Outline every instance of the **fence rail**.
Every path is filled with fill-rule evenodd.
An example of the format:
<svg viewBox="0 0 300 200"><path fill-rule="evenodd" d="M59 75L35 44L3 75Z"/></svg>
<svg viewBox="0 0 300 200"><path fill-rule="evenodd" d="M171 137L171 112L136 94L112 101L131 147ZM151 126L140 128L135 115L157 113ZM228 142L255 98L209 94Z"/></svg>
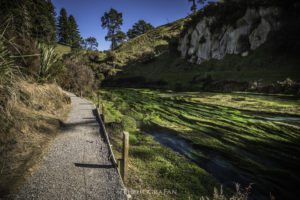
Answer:
<svg viewBox="0 0 300 200"><path fill-rule="evenodd" d="M128 172L128 163L129 159L128 155L129 149L129 133L127 132L123 132L123 147L122 158L117 160L116 159L112 150L112 146L109 139L108 134L106 130L104 121L105 119L104 114L104 110L105 108L103 103L102 106L102 118L100 112L99 107L97 107L97 111L98 117L100 121L100 124L104 134L104 136L109 148L109 157L111 160L114 166L118 168L118 171L122 178L124 184L125 183L127 182ZM100 105L99 102L98 105Z"/></svg>
<svg viewBox="0 0 300 200"><path fill-rule="evenodd" d="M118 164L113 153L112 149L112 145L110 144L110 140L109 140L107 132L103 121L102 120L99 110L98 106L97 108L97 111L98 117L100 121L100 125L103 131L104 135L105 138L109 148L109 157L112 161L114 166L117 167L118 167Z"/></svg>

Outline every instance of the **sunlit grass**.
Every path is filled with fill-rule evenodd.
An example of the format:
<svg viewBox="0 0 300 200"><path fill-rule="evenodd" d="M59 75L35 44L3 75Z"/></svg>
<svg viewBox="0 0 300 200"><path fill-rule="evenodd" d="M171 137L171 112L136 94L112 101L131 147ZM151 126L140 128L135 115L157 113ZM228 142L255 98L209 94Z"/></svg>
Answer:
<svg viewBox="0 0 300 200"><path fill-rule="evenodd" d="M132 89L111 89L101 91L103 102L105 103L110 122L119 122L125 124L121 120L127 115L137 120L141 120L144 124L158 132L164 132L163 128L170 130L191 143L197 148L197 154L209 160L212 153L218 155L232 165L235 172L245 174L255 181L260 182L254 188L261 188L264 184L273 187L284 187L284 191L289 189L284 186L289 184L280 178L283 174L296 173L296 168L291 166L298 166L299 158L295 157L295 153L300 151L298 145L300 130L299 125L284 121L271 121L267 118L284 118L288 114L300 118L299 101L279 96L269 97L246 94L228 94L206 93L167 93L156 90ZM149 137L141 133L140 129L129 129L131 135L131 164L136 167L137 173L149 187L167 186L174 182L173 174L189 176L185 171L187 167L177 163L188 162L177 153L172 152L173 160L167 155L172 151L163 149L167 148L159 145ZM189 181L180 178L177 182L183 196L193 193ZM205 185L200 181L197 186L201 192L196 193L196 198L205 191L213 190L213 185ZM199 173L196 178L201 179L208 175ZM194 168L201 171L205 170L199 166L192 164ZM163 181L158 175L162 172L166 174ZM154 174L150 180L148 176L151 170ZM279 180L286 183L278 182Z"/></svg>

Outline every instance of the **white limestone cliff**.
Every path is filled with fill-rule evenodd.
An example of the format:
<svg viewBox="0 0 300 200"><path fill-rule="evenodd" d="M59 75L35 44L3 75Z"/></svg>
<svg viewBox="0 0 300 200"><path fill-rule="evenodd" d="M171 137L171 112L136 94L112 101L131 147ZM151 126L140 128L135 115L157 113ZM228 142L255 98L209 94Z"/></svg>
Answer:
<svg viewBox="0 0 300 200"><path fill-rule="evenodd" d="M221 59L227 54L239 54L243 56L247 56L249 50L254 50L263 44L267 40L269 33L279 29L280 23L278 20L280 13L280 8L274 7L265 8L261 7L262 8L248 8L244 16L237 21L235 27L228 25L223 25L218 32L211 32L210 29L211 24L214 23L215 17L205 17L201 19L195 27L190 27L184 37L180 39L178 48L183 58L189 58L189 62L200 64L205 61L212 59L210 58Z"/></svg>

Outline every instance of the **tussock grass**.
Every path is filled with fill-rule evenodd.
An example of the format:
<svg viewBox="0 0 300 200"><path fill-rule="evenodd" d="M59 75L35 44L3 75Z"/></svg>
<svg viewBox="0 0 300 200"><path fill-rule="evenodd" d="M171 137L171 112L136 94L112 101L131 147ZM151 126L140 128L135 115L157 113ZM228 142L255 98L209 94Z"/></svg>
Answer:
<svg viewBox="0 0 300 200"><path fill-rule="evenodd" d="M0 197L9 194L15 193L20 185L34 172L36 166L42 159L44 154L52 141L59 132L61 122L66 116L70 107L70 99L56 84L49 84L39 85L36 83L30 83L23 80L19 80L10 87L0 85L1 102L0 109L0 142L1 146L0 151Z"/></svg>

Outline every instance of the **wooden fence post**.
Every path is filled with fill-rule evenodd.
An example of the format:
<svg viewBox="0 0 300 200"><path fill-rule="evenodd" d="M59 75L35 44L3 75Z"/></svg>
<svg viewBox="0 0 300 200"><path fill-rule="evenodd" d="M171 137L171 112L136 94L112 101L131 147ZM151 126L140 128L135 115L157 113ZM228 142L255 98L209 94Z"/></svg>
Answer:
<svg viewBox="0 0 300 200"><path fill-rule="evenodd" d="M103 103L102 106L102 115L103 123L105 123L105 117L104 115L105 111L105 107Z"/></svg>
<svg viewBox="0 0 300 200"><path fill-rule="evenodd" d="M121 174L121 165L122 159L117 159L117 165L119 174L123 177Z"/></svg>
<svg viewBox="0 0 300 200"><path fill-rule="evenodd" d="M128 159L129 143L129 133L124 131L123 136L123 163L122 170L123 182L125 183L127 182L128 172Z"/></svg>

